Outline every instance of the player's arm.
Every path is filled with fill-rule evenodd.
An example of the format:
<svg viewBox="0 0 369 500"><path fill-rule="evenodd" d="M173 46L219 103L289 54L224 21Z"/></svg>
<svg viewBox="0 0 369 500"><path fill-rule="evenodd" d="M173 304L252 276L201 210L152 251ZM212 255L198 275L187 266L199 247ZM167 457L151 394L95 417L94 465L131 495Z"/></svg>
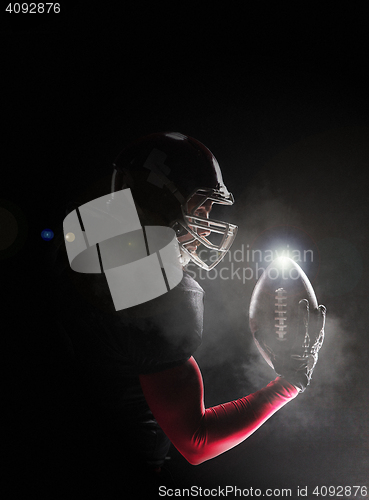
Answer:
<svg viewBox="0 0 369 500"><path fill-rule="evenodd" d="M298 390L283 378L278 377L264 388L243 398L213 407L205 409L203 394L203 382L200 369L192 356L188 361L179 366L156 373L140 375L140 382L146 399L158 423L176 448L191 464L197 465L230 449L243 441L255 431L270 417L288 402L297 396Z"/></svg>

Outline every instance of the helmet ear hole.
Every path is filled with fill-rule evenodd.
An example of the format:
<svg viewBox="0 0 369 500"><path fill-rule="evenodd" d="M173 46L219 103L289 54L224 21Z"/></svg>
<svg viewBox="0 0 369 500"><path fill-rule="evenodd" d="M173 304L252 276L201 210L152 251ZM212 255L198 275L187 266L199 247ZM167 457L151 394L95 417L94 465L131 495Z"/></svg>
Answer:
<svg viewBox="0 0 369 500"><path fill-rule="evenodd" d="M177 221L171 225L172 229L175 231L177 238L178 236L182 236L187 233L186 232L185 228Z"/></svg>

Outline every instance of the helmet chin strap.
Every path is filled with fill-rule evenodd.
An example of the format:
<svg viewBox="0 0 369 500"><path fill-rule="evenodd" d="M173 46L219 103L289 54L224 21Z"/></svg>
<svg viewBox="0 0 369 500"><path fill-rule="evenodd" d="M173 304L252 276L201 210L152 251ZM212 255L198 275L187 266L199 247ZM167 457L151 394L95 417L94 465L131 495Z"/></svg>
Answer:
<svg viewBox="0 0 369 500"><path fill-rule="evenodd" d="M182 245L179 245L180 254L179 257L180 264L184 267L185 266L191 261L191 258L189 254L183 249Z"/></svg>

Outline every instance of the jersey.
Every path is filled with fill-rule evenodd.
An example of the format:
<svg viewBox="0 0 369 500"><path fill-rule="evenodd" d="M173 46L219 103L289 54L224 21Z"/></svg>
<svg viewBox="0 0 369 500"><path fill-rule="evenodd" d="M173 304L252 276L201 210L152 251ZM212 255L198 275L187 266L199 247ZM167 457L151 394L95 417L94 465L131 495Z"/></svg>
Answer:
<svg viewBox="0 0 369 500"><path fill-rule="evenodd" d="M77 273L70 268L64 242L59 234L53 263L54 297L59 333L70 342L81 377L84 397L88 404L104 415L108 413L110 419L123 421L128 425L135 425L153 419L141 388L138 375L157 372L180 365L190 358L202 342L204 302L204 289L185 271L182 281L171 291L148 302L120 311L115 310L105 275Z"/></svg>

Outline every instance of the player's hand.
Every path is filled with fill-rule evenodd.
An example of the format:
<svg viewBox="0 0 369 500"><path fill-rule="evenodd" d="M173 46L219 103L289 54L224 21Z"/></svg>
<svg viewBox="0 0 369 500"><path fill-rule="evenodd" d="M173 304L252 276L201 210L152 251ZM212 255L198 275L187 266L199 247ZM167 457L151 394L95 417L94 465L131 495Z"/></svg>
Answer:
<svg viewBox="0 0 369 500"><path fill-rule="evenodd" d="M313 371L318 360L318 353L324 341L324 329L325 325L326 309L324 305L320 305L310 313L308 300L304 299L299 302L299 326L295 344L290 351L282 356L274 355L273 364L276 373L284 378L302 393L310 383Z"/></svg>

